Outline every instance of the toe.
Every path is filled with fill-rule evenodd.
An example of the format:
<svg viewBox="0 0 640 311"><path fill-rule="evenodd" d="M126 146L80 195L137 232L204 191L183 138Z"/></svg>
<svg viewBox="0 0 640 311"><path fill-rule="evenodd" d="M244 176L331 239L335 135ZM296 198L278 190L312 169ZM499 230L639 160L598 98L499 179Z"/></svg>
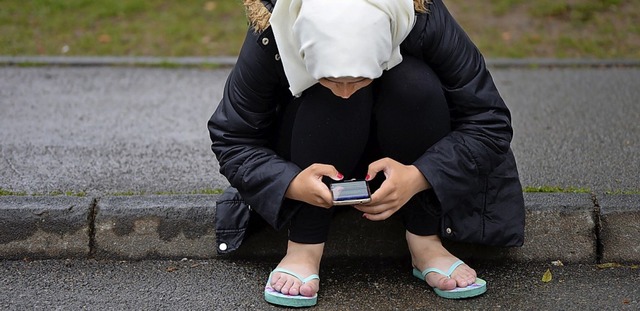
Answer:
<svg viewBox="0 0 640 311"><path fill-rule="evenodd" d="M300 288L300 294L307 297L311 297L315 295L318 291L318 287L316 283L305 283L307 284L303 284Z"/></svg>
<svg viewBox="0 0 640 311"><path fill-rule="evenodd" d="M455 288L456 288L456 284L455 280L450 279L445 277L446 278L442 278L440 282L440 286L438 286L439 289L446 290L451 290Z"/></svg>
<svg viewBox="0 0 640 311"><path fill-rule="evenodd" d="M462 266L453 273L452 277L456 282L458 287L466 287L474 283L476 278L476 274L475 270L474 270L469 267L465 265L466 266Z"/></svg>
<svg viewBox="0 0 640 311"><path fill-rule="evenodd" d="M456 281L447 277L443 275L434 273L431 273L427 275L426 280L429 285L436 288L443 290L450 290L455 288L456 286Z"/></svg>
<svg viewBox="0 0 640 311"><path fill-rule="evenodd" d="M280 291L282 293L288 295L294 295L291 293L291 289L296 286L295 281L290 278L288 278Z"/></svg>
<svg viewBox="0 0 640 311"><path fill-rule="evenodd" d="M282 273L277 273L272 278L271 285L273 289L281 293L288 295L297 295L299 291L299 285L301 284L296 284L296 279L292 277Z"/></svg>
<svg viewBox="0 0 640 311"><path fill-rule="evenodd" d="M299 294L300 287L295 284L289 289L288 295L294 295L294 296Z"/></svg>
<svg viewBox="0 0 640 311"><path fill-rule="evenodd" d="M271 280L271 287L277 291L281 291L286 281L286 279L279 274L277 274L273 276Z"/></svg>
<svg viewBox="0 0 640 311"><path fill-rule="evenodd" d="M469 284L467 280L465 279L457 279L459 280L455 280L457 288L458 287L463 288L468 286Z"/></svg>

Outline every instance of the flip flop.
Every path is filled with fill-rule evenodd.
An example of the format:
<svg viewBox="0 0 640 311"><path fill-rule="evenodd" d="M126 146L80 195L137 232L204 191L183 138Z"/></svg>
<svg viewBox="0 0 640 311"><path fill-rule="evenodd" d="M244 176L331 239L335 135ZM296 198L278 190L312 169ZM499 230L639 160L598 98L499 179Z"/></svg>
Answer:
<svg viewBox="0 0 640 311"><path fill-rule="evenodd" d="M277 291L271 287L271 277L276 272L284 273L292 276L300 280L304 284L312 280L316 279L320 280L318 274L313 274L305 278L301 277L295 273L281 268L275 268L270 274L264 290L264 297L266 301L272 304L289 307L310 307L317 304L317 294L311 297L299 295L287 295Z"/></svg>
<svg viewBox="0 0 640 311"><path fill-rule="evenodd" d="M485 280L478 278L477 277L475 283L463 288L457 287L451 290L442 290L434 287L433 289L438 296L449 299L459 299L475 297L485 293L487 289ZM427 274L434 272L445 276L449 278L456 268L465 263L461 260L459 260L451 265L451 266L446 273L436 268L430 268L420 271L414 267L413 271L413 275L418 278L424 281Z"/></svg>

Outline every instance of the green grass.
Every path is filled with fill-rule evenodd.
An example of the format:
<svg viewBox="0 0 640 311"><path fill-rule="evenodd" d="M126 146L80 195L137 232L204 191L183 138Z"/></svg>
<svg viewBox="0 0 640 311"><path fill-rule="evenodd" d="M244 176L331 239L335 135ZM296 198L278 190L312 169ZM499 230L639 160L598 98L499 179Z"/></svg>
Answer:
<svg viewBox="0 0 640 311"><path fill-rule="evenodd" d="M135 196L152 194L155 195L215 195L223 193L223 189L215 188L217 189L202 189L185 192L173 191L166 191L150 192L150 193L143 191L129 191L117 192L108 194L114 196ZM18 192L2 188L0 188L0 196L66 196L85 197L88 195L83 191L66 191L56 190L45 193L35 193L29 194L23 191Z"/></svg>
<svg viewBox="0 0 640 311"><path fill-rule="evenodd" d="M143 56L171 57L184 56L230 56L237 55L246 31L247 23L241 0L190 1L149 0L91 1L87 0L35 0L31 1L3 0L0 6L0 55ZM458 21L487 57L616 58L640 58L640 1L634 0L495 0L483 1L447 0L446 3Z"/></svg>
<svg viewBox="0 0 640 311"><path fill-rule="evenodd" d="M86 193L83 191L68 191L54 190L50 192L46 193L39 193L29 194L23 191L14 191L6 189L0 188L0 196L26 196L30 195L31 196L68 196L85 197Z"/></svg>
<svg viewBox="0 0 640 311"><path fill-rule="evenodd" d="M173 191L160 191L156 192L136 191L127 191L112 193L109 195L118 196L131 196L150 195L148 194L157 195L215 195L223 193L223 189L215 188L217 189L202 189L185 192Z"/></svg>
<svg viewBox="0 0 640 311"><path fill-rule="evenodd" d="M246 27L246 20L241 2L232 0L216 1L192 1L132 0L110 1L66 0L42 0L26 1L4 0L0 6L0 54L7 55L106 55L129 56L186 56L209 55L234 55L238 52Z"/></svg>
<svg viewBox="0 0 640 311"><path fill-rule="evenodd" d="M591 193L591 190L587 188L569 187L566 188L554 186L539 186L535 187L524 187L522 192L531 193Z"/></svg>
<svg viewBox="0 0 640 311"><path fill-rule="evenodd" d="M83 191L64 191L57 190L50 192L46 195L53 196L69 196L82 197L86 197L86 193Z"/></svg>
<svg viewBox="0 0 640 311"><path fill-rule="evenodd" d="M0 196L25 196L27 195L26 192L16 192L11 190L3 189L5 188L0 188Z"/></svg>
<svg viewBox="0 0 640 311"><path fill-rule="evenodd" d="M489 2L492 7L492 10L491 10L494 14L499 16L507 14L512 8L526 1L522 0L490 0Z"/></svg>
<svg viewBox="0 0 640 311"><path fill-rule="evenodd" d="M491 57L509 57L514 58L531 57L554 58L621 58L636 59L640 57L640 1L628 0L540 0L536 1L508 0L473 1L452 0L446 2L459 22L485 55Z"/></svg>
<svg viewBox="0 0 640 311"><path fill-rule="evenodd" d="M605 192L605 194L610 195L640 195L640 189L634 189L636 190L630 189L626 190L610 190Z"/></svg>
<svg viewBox="0 0 640 311"><path fill-rule="evenodd" d="M523 188L523 192L528 193L592 193L592 190L588 188L578 187L569 187L547 186L529 186ZM618 190L609 190L604 192L605 194L610 195L640 195L640 189L620 189Z"/></svg>

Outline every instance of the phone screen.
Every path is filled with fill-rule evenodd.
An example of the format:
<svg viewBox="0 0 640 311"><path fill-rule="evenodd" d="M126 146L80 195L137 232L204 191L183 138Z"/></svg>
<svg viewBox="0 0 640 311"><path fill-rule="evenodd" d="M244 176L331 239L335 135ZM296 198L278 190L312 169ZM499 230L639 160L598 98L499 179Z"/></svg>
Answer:
<svg viewBox="0 0 640 311"><path fill-rule="evenodd" d="M362 180L356 181L348 181L336 183L331 183L331 189L333 196L333 200L337 202L344 201L362 200L370 198L370 194L368 185L366 181Z"/></svg>

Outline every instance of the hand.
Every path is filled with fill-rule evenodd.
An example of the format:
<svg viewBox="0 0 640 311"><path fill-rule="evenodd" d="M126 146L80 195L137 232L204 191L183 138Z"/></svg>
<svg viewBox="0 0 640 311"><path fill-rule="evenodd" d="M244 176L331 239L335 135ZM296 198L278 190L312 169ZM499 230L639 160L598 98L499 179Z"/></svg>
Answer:
<svg viewBox="0 0 640 311"><path fill-rule="evenodd" d="M300 172L291 182L285 194L285 197L307 203L312 205L326 208L330 208L332 205L332 195L330 190L322 181L323 175L337 181L343 179L343 175L338 172L332 165L320 164L313 164Z"/></svg>
<svg viewBox="0 0 640 311"><path fill-rule="evenodd" d="M428 181L416 167L412 165L405 165L389 158L384 158L370 164L368 169L367 180L373 179L380 171L384 172L386 179L376 191L371 196L372 200L368 203L359 205L353 207L363 212L366 219L375 221L384 220L388 218L396 212L405 204L417 193L430 188Z"/></svg>

